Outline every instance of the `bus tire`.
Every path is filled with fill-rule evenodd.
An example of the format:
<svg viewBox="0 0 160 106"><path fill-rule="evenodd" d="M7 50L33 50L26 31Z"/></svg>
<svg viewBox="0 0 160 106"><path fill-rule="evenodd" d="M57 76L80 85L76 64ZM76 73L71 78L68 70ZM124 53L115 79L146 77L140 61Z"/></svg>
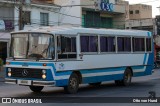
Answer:
<svg viewBox="0 0 160 106"><path fill-rule="evenodd" d="M67 93L72 94L77 93L79 86L79 78L77 74L76 73L72 73L69 79L68 84L67 86L64 86L64 91Z"/></svg>
<svg viewBox="0 0 160 106"><path fill-rule="evenodd" d="M101 82L96 82L98 83L89 83L89 85L93 86L97 86L101 85Z"/></svg>
<svg viewBox="0 0 160 106"><path fill-rule="evenodd" d="M30 90L34 92L41 92L44 87L45 86L29 86Z"/></svg>
<svg viewBox="0 0 160 106"><path fill-rule="evenodd" d="M127 68L124 73L123 80L122 79L122 84L123 86L127 86L131 84L132 77L132 73L131 69Z"/></svg>

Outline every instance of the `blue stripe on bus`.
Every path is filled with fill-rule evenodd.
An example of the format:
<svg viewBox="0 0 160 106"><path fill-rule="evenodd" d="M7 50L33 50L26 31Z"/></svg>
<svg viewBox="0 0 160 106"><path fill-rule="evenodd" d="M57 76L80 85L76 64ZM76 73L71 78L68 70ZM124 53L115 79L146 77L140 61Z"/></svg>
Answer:
<svg viewBox="0 0 160 106"><path fill-rule="evenodd" d="M145 52L143 63L144 66L146 61L147 55L147 54Z"/></svg>
<svg viewBox="0 0 160 106"><path fill-rule="evenodd" d="M80 74L88 74L97 73L108 72L121 71L125 71L125 68L127 67L121 67L117 68L111 68L101 69L97 70L99 69L87 70L78 70L82 73ZM71 75L72 71L71 70L60 72L56 72L55 67L53 63L47 63L47 67L48 66L52 67L54 72L55 76L62 76L62 77L66 75ZM48 69L46 70L50 73L47 74L48 78L47 80L54 80L54 78L53 77L50 69ZM132 66L133 71L137 69L142 69L146 66ZM137 76L142 75L139 73L145 73L143 72L138 72L134 75ZM29 63L28 61L28 65L35 65L35 63L31 62ZM41 66L41 63L36 63L36 66ZM20 63L18 62L14 62L14 64L20 65ZM91 76L87 77L85 78L88 78L93 77ZM108 75L103 75L106 76L110 76ZM34 80L36 79L32 79L30 80ZM114 74L117 75L119 74ZM150 57L149 59L151 59ZM145 58L144 60L146 60ZM21 64L23 64L22 62ZM99 77L101 77L100 75Z"/></svg>
<svg viewBox="0 0 160 106"><path fill-rule="evenodd" d="M147 32L148 37L151 37L151 32Z"/></svg>
<svg viewBox="0 0 160 106"><path fill-rule="evenodd" d="M121 71L126 69L126 66L121 66L123 67L114 68L110 68L96 69L86 69L82 70L84 69L78 70L81 71L83 74L92 73L107 72ZM72 72L72 70L64 71L57 72L53 63L47 63L47 66L52 67L53 71L55 75L55 76L70 75ZM31 62L27 64L30 66L32 65L33 66L42 66L40 62L39 65L37 62L36 64ZM142 69L145 67L143 66L132 66L132 68L137 69ZM16 65L22 65L20 63L16 62L13 63ZM146 55L144 61L145 63L146 60ZM47 69L48 71L51 69Z"/></svg>

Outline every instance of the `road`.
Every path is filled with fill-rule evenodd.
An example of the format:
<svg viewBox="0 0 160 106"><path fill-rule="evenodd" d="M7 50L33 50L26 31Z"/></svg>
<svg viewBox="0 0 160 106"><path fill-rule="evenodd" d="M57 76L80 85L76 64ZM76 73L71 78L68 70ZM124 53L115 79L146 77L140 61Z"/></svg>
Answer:
<svg viewBox="0 0 160 106"><path fill-rule="evenodd" d="M104 82L101 86L97 87L90 86L86 84L80 86L79 90L77 94L65 94L63 90L63 88L57 87L45 87L42 92L43 93L35 93L31 92L29 88L26 86L22 86L6 84L4 82L0 82L0 97L148 97L149 95L149 93L147 92L153 91L156 93L156 97L160 97L160 69L156 69L152 75L151 76L137 77L133 78L132 83L130 86L126 87L120 86L116 86L113 81L108 82ZM72 100L71 103L63 104L65 103L55 104L46 103L48 104L34 104L34 106L52 106L56 105L61 106L69 106L74 105L79 106L82 104L80 103L72 103ZM101 104L93 103L88 104L83 103L84 106L93 105L97 106L96 105L106 106L106 103L99 103ZM0 104L0 106L18 106L22 104L17 105L18 104ZM146 104L142 103L144 104L138 104L141 105L147 106L154 105L159 105L158 103L156 104L149 104L151 103ZM133 103L127 104L129 103L121 104L124 106L130 106L134 105ZM117 106L117 104L113 104L107 103L107 105L113 106ZM23 105L27 106L27 104L23 104Z"/></svg>

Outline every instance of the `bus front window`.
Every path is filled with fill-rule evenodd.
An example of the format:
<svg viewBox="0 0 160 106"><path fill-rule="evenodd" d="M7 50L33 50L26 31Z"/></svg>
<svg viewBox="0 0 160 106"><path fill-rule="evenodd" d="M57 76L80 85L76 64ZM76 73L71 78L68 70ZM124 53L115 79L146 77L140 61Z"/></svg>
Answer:
<svg viewBox="0 0 160 106"><path fill-rule="evenodd" d="M12 34L11 41L11 47L10 56L14 58L26 58L27 52L27 46L28 38L28 34L14 34L13 36Z"/></svg>
<svg viewBox="0 0 160 106"><path fill-rule="evenodd" d="M54 43L53 36L48 34L38 33L32 33L28 34L20 34L12 35L13 46L12 47L13 50L11 51L15 51L12 54L14 58L28 58L45 59L53 59L54 57ZM23 52L23 56L17 56L16 52L20 53L17 55L22 55ZM18 39L22 42L16 42L18 41L15 39ZM22 38L20 37L23 35L24 35L26 36ZM22 39L20 39L18 38L20 38Z"/></svg>

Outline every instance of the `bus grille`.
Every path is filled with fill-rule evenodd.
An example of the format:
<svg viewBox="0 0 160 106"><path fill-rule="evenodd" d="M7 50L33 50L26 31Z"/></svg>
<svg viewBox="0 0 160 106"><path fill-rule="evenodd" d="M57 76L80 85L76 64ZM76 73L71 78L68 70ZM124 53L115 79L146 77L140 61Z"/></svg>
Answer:
<svg viewBox="0 0 160 106"><path fill-rule="evenodd" d="M42 70L40 69L29 69L25 68L21 69L22 68L12 68L12 76L10 77L23 78L36 78L41 79L42 77Z"/></svg>

